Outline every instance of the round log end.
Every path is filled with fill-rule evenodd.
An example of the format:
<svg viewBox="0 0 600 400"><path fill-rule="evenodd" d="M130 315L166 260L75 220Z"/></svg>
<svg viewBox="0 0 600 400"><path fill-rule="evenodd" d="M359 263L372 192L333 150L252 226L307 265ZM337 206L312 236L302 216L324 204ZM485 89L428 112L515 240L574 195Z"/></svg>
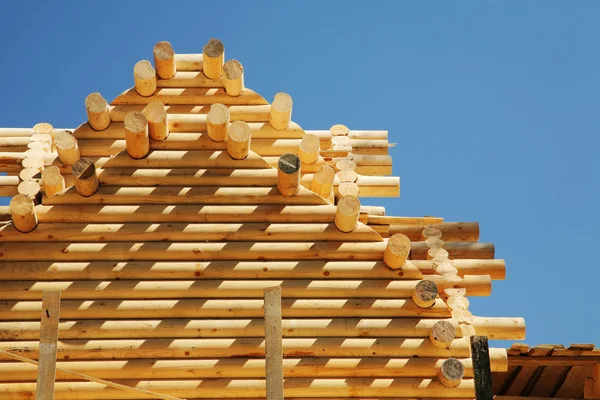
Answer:
<svg viewBox="0 0 600 400"><path fill-rule="evenodd" d="M451 345L456 335L456 330L453 324L447 321L437 321L433 326L430 332L429 338L432 343L436 346L442 348L446 348Z"/></svg>
<svg viewBox="0 0 600 400"><path fill-rule="evenodd" d="M251 134L251 129L247 123L242 121L234 121L230 127L230 138L237 142L249 142Z"/></svg>
<svg viewBox="0 0 600 400"><path fill-rule="evenodd" d="M223 64L223 77L224 75L223 83L226 93L231 96L238 96L242 93L244 89L244 85L243 66L239 61L235 60L229 60Z"/></svg>
<svg viewBox="0 0 600 400"><path fill-rule="evenodd" d="M426 257L428 260L432 260L436 258L448 258L449 256L449 252L445 249L441 247L434 247L428 249Z"/></svg>
<svg viewBox="0 0 600 400"><path fill-rule="evenodd" d="M340 170L336 175L342 184L343 183L347 182L351 183L355 183L356 182L358 178L358 174L353 170Z"/></svg>
<svg viewBox="0 0 600 400"><path fill-rule="evenodd" d="M93 177L96 172L94 163L89 159L85 158L81 158L73 164L72 169L72 174L76 179L87 180Z"/></svg>
<svg viewBox="0 0 600 400"><path fill-rule="evenodd" d="M343 182L338 186L338 190L339 196L353 196L358 197L359 195L359 187L356 183L352 182ZM355 172L353 171L347 171L350 172Z"/></svg>
<svg viewBox="0 0 600 400"><path fill-rule="evenodd" d="M425 227L422 231L422 236L427 239L428 238L436 238L441 239L442 237L442 231L436 226L430 226L432 225Z"/></svg>
<svg viewBox="0 0 600 400"><path fill-rule="evenodd" d="M211 105L210 109L207 115L207 121L212 124L219 125L224 124L229 122L230 118L229 109L224 104L216 103Z"/></svg>
<svg viewBox="0 0 600 400"><path fill-rule="evenodd" d="M330 129L330 133L334 136L345 136L349 134L349 130L345 125L339 124L335 124L337 125L333 125Z"/></svg>
<svg viewBox="0 0 600 400"><path fill-rule="evenodd" d="M174 58L175 53L170 42L166 41L160 41L154 46L153 51L154 57L159 60L166 61L170 60Z"/></svg>
<svg viewBox="0 0 600 400"><path fill-rule="evenodd" d="M205 46L204 44L203 50L203 54L208 57L215 58L223 55L224 51L224 45L220 40L213 38L211 38Z"/></svg>
<svg viewBox="0 0 600 400"><path fill-rule="evenodd" d="M310 134L305 134L300 143L298 151L298 155L303 164L313 164L318 160L320 148L320 139L316 135Z"/></svg>
<svg viewBox="0 0 600 400"><path fill-rule="evenodd" d="M301 165L300 160L297 155L290 153L286 153L280 157L278 163L278 167L280 171L286 174L293 174L299 171Z"/></svg>
<svg viewBox="0 0 600 400"><path fill-rule="evenodd" d="M38 181L43 176L43 172L47 171L47 167L40 175L40 171L38 169L30 168L23 168L19 173L19 178L23 181Z"/></svg>
<svg viewBox="0 0 600 400"><path fill-rule="evenodd" d="M231 158L236 159L243 159L248 156L250 147L251 130L248 124L242 121L234 121L229 127L227 145L227 151Z"/></svg>
<svg viewBox="0 0 600 400"><path fill-rule="evenodd" d="M33 201L29 196L22 194L18 194L12 198L9 205L11 212L14 227L19 231L24 233L32 231L37 225L37 216L35 212L35 205Z"/></svg>
<svg viewBox="0 0 600 400"><path fill-rule="evenodd" d="M170 42L164 41L159 41L154 47L153 52L156 70L156 74L162 79L171 79L175 75L176 71L176 64L174 56L175 54L173 50Z"/></svg>
<svg viewBox="0 0 600 400"><path fill-rule="evenodd" d="M51 151L51 145L45 142L38 142L32 141L27 144L28 149L39 149L43 151L45 153L47 153Z"/></svg>
<svg viewBox="0 0 600 400"><path fill-rule="evenodd" d="M147 97L152 96L156 90L157 86L156 76L156 72L148 60L142 60L135 64L134 69L134 87L136 91L140 96Z"/></svg>
<svg viewBox="0 0 600 400"><path fill-rule="evenodd" d="M160 123L166 120L167 116L165 109L165 107L163 103L159 101L152 101L143 109L143 114L146 118L148 122L156 123ZM129 115L134 113L130 113Z"/></svg>
<svg viewBox="0 0 600 400"><path fill-rule="evenodd" d="M35 204L39 203L41 195L41 188L38 182L30 180L31 181L24 181L19 184L17 190L19 194L25 195L29 197Z"/></svg>
<svg viewBox="0 0 600 400"><path fill-rule="evenodd" d="M134 133L139 133L145 131L147 128L148 120L144 114L144 113L137 111L127 114L124 120L124 126L127 131Z"/></svg>
<svg viewBox="0 0 600 400"><path fill-rule="evenodd" d="M458 360L454 358L449 358L443 362L440 369L438 373L438 379L440 383L444 386L448 388L453 388L459 385L464 375L464 367L462 363Z"/></svg>
<svg viewBox="0 0 600 400"><path fill-rule="evenodd" d="M434 305L438 294L438 289L436 285L433 281L427 280L423 280L418 283L413 291L412 298L414 302L418 307L423 308L428 308Z"/></svg>
<svg viewBox="0 0 600 400"><path fill-rule="evenodd" d="M335 220L335 224L338 229L343 232L350 232L354 230L358 223L358 218L360 211L360 200L354 196L343 196L338 202L336 210Z"/></svg>
<svg viewBox="0 0 600 400"><path fill-rule="evenodd" d="M280 93L275 94L271 107L274 110L281 113L286 113L292 111L293 102L292 98L289 94L282 92L278 92Z"/></svg>
<svg viewBox="0 0 600 400"><path fill-rule="evenodd" d="M27 149L29 150L25 151L25 157L28 158L40 158L42 159L46 153L44 150L40 149Z"/></svg>
<svg viewBox="0 0 600 400"><path fill-rule="evenodd" d="M342 159L337 162L335 166L337 170L341 171L346 170L355 170L357 166L356 162L352 160L348 159Z"/></svg>
<svg viewBox="0 0 600 400"><path fill-rule="evenodd" d="M401 234L393 234L388 240L387 246L384 255L384 261L387 266L392 269L399 269L403 267L410 253L411 247L411 242L409 238L405 235Z"/></svg>
<svg viewBox="0 0 600 400"><path fill-rule="evenodd" d="M50 166L43 171L42 176L42 180L43 184L44 194L49 198L65 189L65 182L64 178L61 174L59 168L55 166Z"/></svg>
<svg viewBox="0 0 600 400"><path fill-rule="evenodd" d="M328 199L332 195L333 191L333 184L335 177L335 172L333 168L327 165L322 165L319 169L313 176L313 179L311 185L311 190L322 197Z"/></svg>
<svg viewBox="0 0 600 400"><path fill-rule="evenodd" d="M33 129L33 133L43 133L50 134L53 130L53 126L50 124L46 122L42 122L35 125L34 125Z"/></svg>
<svg viewBox="0 0 600 400"><path fill-rule="evenodd" d="M31 168L40 171L40 172L44 170L44 163L43 158L39 157L26 157L21 163L24 169L25 168Z"/></svg>
<svg viewBox="0 0 600 400"><path fill-rule="evenodd" d="M134 73L135 77L143 80L147 80L152 79L155 75L155 71L150 61L146 60L141 60L135 64L134 69Z"/></svg>
<svg viewBox="0 0 600 400"><path fill-rule="evenodd" d="M108 111L108 104L107 100L102 97L100 93L95 92L88 95L85 100L85 105L88 112L95 113L99 113L103 112Z"/></svg>

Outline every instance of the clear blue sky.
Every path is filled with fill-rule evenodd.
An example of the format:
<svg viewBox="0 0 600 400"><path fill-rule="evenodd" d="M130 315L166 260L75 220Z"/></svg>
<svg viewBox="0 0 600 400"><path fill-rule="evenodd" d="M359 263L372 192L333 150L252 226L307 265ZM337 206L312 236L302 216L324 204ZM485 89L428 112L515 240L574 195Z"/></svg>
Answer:
<svg viewBox="0 0 600 400"><path fill-rule="evenodd" d="M4 38L0 71L0 127L29 127L46 120L58 127L74 127L85 120L84 97L92 91L100 91L108 100L132 85L132 67L138 60L152 57L152 46L159 40L169 40L177 53L197 53L211 36L225 42L227 58L238 58L245 66L246 84L270 100L275 92L286 91L294 97L294 120L307 129L325 129L338 122L355 129L387 129L397 147L392 150L395 176L401 176L401 199L367 200L363 203L385 205L389 215L441 215L448 221L480 221L482 241L496 243L496 257L507 259L507 281L495 282L491 298L472 298L471 311L482 316L525 316L528 327L526 344L588 342L600 343L600 303L595 296L600 276L598 264L599 189L600 61L600 2L516 1L358 2L324 1L302 2L186 2L179 1L31 2L4 2L0 16L0 36Z"/></svg>

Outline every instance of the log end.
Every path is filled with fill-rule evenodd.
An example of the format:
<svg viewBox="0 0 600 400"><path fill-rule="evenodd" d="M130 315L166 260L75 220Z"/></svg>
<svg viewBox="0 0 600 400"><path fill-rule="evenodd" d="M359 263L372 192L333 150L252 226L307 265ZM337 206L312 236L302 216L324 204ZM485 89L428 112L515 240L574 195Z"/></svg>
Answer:
<svg viewBox="0 0 600 400"><path fill-rule="evenodd" d="M429 338L432 343L437 347L446 348L451 345L456 335L456 330L453 324L447 321L437 321L433 326L430 332Z"/></svg>
<svg viewBox="0 0 600 400"><path fill-rule="evenodd" d="M411 242L409 238L405 235L401 234L394 234L389 238L386 249L384 253L384 261L387 266L392 269L401 269L408 258L411 248Z"/></svg>
<svg viewBox="0 0 600 400"><path fill-rule="evenodd" d="M438 373L438 379L440 383L444 386L448 388L453 388L459 385L464 375L464 367L462 363L458 360L454 358L449 358L443 362L441 367Z"/></svg>
<svg viewBox="0 0 600 400"><path fill-rule="evenodd" d="M339 124L335 124L337 125L333 125L330 129L330 133L334 136L347 136L349 133L349 127L348 129L345 125Z"/></svg>
<svg viewBox="0 0 600 400"><path fill-rule="evenodd" d="M208 57L215 58L223 55L224 53L224 45L220 40L213 38L211 38L205 46L204 44L203 51L203 55L204 55Z"/></svg>
<svg viewBox="0 0 600 400"><path fill-rule="evenodd" d="M307 164L312 164L316 162L319 157L320 143L320 139L315 135L311 134L307 134L303 136L303 137L299 145L298 154L302 163Z"/></svg>
<svg viewBox="0 0 600 400"><path fill-rule="evenodd" d="M436 301L438 294L438 289L436 285L433 281L427 280L423 280L418 282L412 294L412 299L416 305L420 308L428 308L434 305Z"/></svg>
<svg viewBox="0 0 600 400"><path fill-rule="evenodd" d="M25 233L32 231L36 227L38 222L34 202L30 197L24 194L18 194L12 198L9 205L11 212L14 227L19 231Z"/></svg>

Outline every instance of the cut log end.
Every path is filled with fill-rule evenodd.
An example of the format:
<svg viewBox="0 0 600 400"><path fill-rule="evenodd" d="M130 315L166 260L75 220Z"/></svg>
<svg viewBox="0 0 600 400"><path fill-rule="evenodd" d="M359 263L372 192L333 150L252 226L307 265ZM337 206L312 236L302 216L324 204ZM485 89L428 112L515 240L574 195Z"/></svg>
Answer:
<svg viewBox="0 0 600 400"><path fill-rule="evenodd" d="M302 139L299 146L298 151L298 155L303 164L312 164L316 162L319 157L320 143L320 139L316 135L310 134L306 134Z"/></svg>
<svg viewBox="0 0 600 400"><path fill-rule="evenodd" d="M63 164L67 165L71 165L80 159L80 152L77 141L70 133L65 133L57 137L56 146L59 158Z"/></svg>
<svg viewBox="0 0 600 400"><path fill-rule="evenodd" d="M33 133L40 133L51 134L53 130L53 126L50 124L46 122L42 122L35 125L34 125L33 129Z"/></svg>
<svg viewBox="0 0 600 400"><path fill-rule="evenodd" d="M448 388L453 388L459 385L464 375L464 367L462 363L458 360L454 358L449 358L443 362L438 373L438 379L440 383L444 386Z"/></svg>
<svg viewBox="0 0 600 400"><path fill-rule="evenodd" d="M361 207L359 199L354 196L344 196L339 201L337 205L335 217L335 226L342 232L351 232L356 228Z"/></svg>
<svg viewBox="0 0 600 400"><path fill-rule="evenodd" d="M429 308L435 304L438 293L438 289L436 285L433 281L427 280L421 280L416 286L413 292L412 297L413 301L418 307L423 308Z"/></svg>
<svg viewBox="0 0 600 400"><path fill-rule="evenodd" d="M156 90L156 72L148 60L142 60L135 64L134 69L134 83L135 89L140 96L147 97L152 96Z"/></svg>
<svg viewBox="0 0 600 400"><path fill-rule="evenodd" d="M21 163L24 169L25 168L31 168L41 172L42 171L44 170L44 163L43 158L39 157L26 157Z"/></svg>
<svg viewBox="0 0 600 400"><path fill-rule="evenodd" d="M203 71L206 77L212 79L216 79L221 78L224 59L224 47L223 43L219 40L214 38L209 40L207 44L203 48Z"/></svg>
<svg viewBox="0 0 600 400"><path fill-rule="evenodd" d="M37 225L38 221L33 200L29 196L22 194L18 194L12 198L9 205L11 212L14 227L19 231L24 233L32 231Z"/></svg>
<svg viewBox="0 0 600 400"><path fill-rule="evenodd" d="M422 236L426 239L430 238L434 238L441 239L442 237L442 231L436 226L428 226L424 228L422 232Z"/></svg>
<svg viewBox="0 0 600 400"><path fill-rule="evenodd" d="M210 109L207 115L207 132L209 137L214 141L221 142L227 139L230 119L229 109L223 104L216 103L216 104L211 105Z"/></svg>
<svg viewBox="0 0 600 400"><path fill-rule="evenodd" d="M339 196L353 196L358 197L359 195L359 187L356 183L352 182L343 182L338 186L338 190ZM355 172L353 171L347 171L350 172Z"/></svg>
<svg viewBox="0 0 600 400"><path fill-rule="evenodd" d="M140 159L146 156L149 151L149 137L148 120L143 112L130 112L125 118L124 122L126 145L127 152L133 159Z"/></svg>
<svg viewBox="0 0 600 400"><path fill-rule="evenodd" d="M108 103L107 100L102 97L100 93L95 92L88 95L85 100L85 104L88 117L88 122L91 128L97 131L105 130L109 126L111 122Z"/></svg>
<svg viewBox="0 0 600 400"><path fill-rule="evenodd" d="M333 184L335 177L335 172L333 168L327 165L322 165L319 169L313 176L313 179L311 185L311 190L320 196L327 199L332 195L333 189Z"/></svg>
<svg viewBox="0 0 600 400"><path fill-rule="evenodd" d="M337 125L333 125L330 129L330 133L334 136L346 136L349 134L349 130L345 125L339 124L335 124Z"/></svg>
<svg viewBox="0 0 600 400"><path fill-rule="evenodd" d="M279 158L278 165L278 178L277 187L281 194L288 197L293 196L299 191L300 185L300 171L301 163L298 156L290 153L286 153Z"/></svg>
<svg viewBox="0 0 600 400"><path fill-rule="evenodd" d="M224 45L220 40L213 38L211 38L208 42L203 48L203 54L209 57L213 58L221 56L224 54Z"/></svg>
<svg viewBox="0 0 600 400"><path fill-rule="evenodd" d="M174 55L175 55L170 42L164 41L159 41L154 47L153 52L156 69L156 74L162 79L171 79L175 75L176 71L176 63Z"/></svg>
<svg viewBox="0 0 600 400"><path fill-rule="evenodd" d="M433 326L430 332L429 338L432 343L436 346L442 348L446 348L451 345L456 335L456 330L453 324L447 321L437 321Z"/></svg>
<svg viewBox="0 0 600 400"><path fill-rule="evenodd" d="M355 170L357 166L356 162L352 160L348 159L343 159L338 161L335 165L335 166L338 171L351 170Z"/></svg>
<svg viewBox="0 0 600 400"><path fill-rule="evenodd" d="M17 190L19 194L25 195L31 199L35 204L39 204L41 199L41 187L37 181L22 181L18 186Z"/></svg>
<svg viewBox="0 0 600 400"><path fill-rule="evenodd" d="M143 111L148 123L148 132L151 139L159 141L165 140L169 136L168 123L168 117L163 103L159 101L152 101L145 107Z"/></svg>
<svg viewBox="0 0 600 400"><path fill-rule="evenodd" d="M336 175L342 184L347 182L351 183L355 183L356 182L358 178L358 174L353 170L340 170Z"/></svg>
<svg viewBox="0 0 600 400"><path fill-rule="evenodd" d="M279 130L284 130L288 128L291 121L291 117L293 102L292 98L289 94L281 92L274 95L274 99L271 106L270 117L270 124L274 129Z"/></svg>
<svg viewBox="0 0 600 400"><path fill-rule="evenodd" d="M230 125L228 134L229 136L227 142L227 151L231 158L240 160L246 158L249 154L251 134L251 130L248 124L242 121L235 121Z"/></svg>
<svg viewBox="0 0 600 400"><path fill-rule="evenodd" d="M86 158L82 158L73 164L72 169L72 174L74 178L75 187L78 193L83 196L88 197L92 195L97 191L99 186L94 163L90 160Z"/></svg>
<svg viewBox="0 0 600 400"><path fill-rule="evenodd" d="M144 114L144 113L137 111L129 113L125 118L124 123L125 129L131 132L136 133L144 131L146 128L148 120Z"/></svg>
<svg viewBox="0 0 600 400"><path fill-rule="evenodd" d="M405 235L401 234L395 234L389 238L386 249L384 253L384 261L387 266L392 269L399 269L403 267L410 253L411 247L411 242L409 238Z"/></svg>
<svg viewBox="0 0 600 400"><path fill-rule="evenodd" d="M173 59L175 54L173 49L171 43L167 41L159 41L154 47L153 52L154 56L160 60L169 60Z"/></svg>
<svg viewBox="0 0 600 400"><path fill-rule="evenodd" d="M64 178L61 174L59 168L55 166L50 166L43 171L42 176L43 187L45 196L49 198L62 191L65 189L65 182Z"/></svg>
<svg viewBox="0 0 600 400"><path fill-rule="evenodd" d="M239 96L243 92L244 88L244 81L243 66L239 61L235 60L229 60L223 64L223 83L226 93L231 96Z"/></svg>
<svg viewBox="0 0 600 400"><path fill-rule="evenodd" d="M99 92L93 92L86 97L85 102L86 109L91 112L96 113L107 111L108 104L107 100L103 98Z"/></svg>

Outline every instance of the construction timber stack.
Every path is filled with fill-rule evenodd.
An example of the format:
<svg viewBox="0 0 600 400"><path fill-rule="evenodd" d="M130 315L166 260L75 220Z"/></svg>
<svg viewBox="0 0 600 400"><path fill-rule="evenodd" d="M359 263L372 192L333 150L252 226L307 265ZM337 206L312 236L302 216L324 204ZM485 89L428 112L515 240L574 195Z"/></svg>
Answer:
<svg viewBox="0 0 600 400"><path fill-rule="evenodd" d="M492 280L505 279L505 261L494 258L494 245L479 242L479 225L471 222L448 222L436 217L388 216L382 207L360 206L361 197L399 196L399 178L393 177L387 131L352 130L340 124L321 131L306 131L292 121L293 97L279 92L271 103L245 86L245 70L240 62L226 58L223 43L212 38L200 54L176 54L167 41L155 45L153 63L145 59L134 65L133 86L109 103L97 92L84 99L89 121L74 129L55 128L48 122L24 129L0 128L0 172L0 195L12 197L10 205L0 209L0 397L4 399L35 399L37 367L8 357L8 353L37 360L47 351L40 317L53 316L42 303L43 292L61 291L55 399L136 399L153 397L101 383L82 380L64 369L133 388L183 398L262 398L266 397L264 290L280 286L284 390L286 398L420 397L473 398L475 394L469 339L473 335L512 340L524 339L525 326L522 318L481 317L470 314L468 296L490 296ZM491 371L507 372L508 362L506 349L490 348Z"/></svg>

